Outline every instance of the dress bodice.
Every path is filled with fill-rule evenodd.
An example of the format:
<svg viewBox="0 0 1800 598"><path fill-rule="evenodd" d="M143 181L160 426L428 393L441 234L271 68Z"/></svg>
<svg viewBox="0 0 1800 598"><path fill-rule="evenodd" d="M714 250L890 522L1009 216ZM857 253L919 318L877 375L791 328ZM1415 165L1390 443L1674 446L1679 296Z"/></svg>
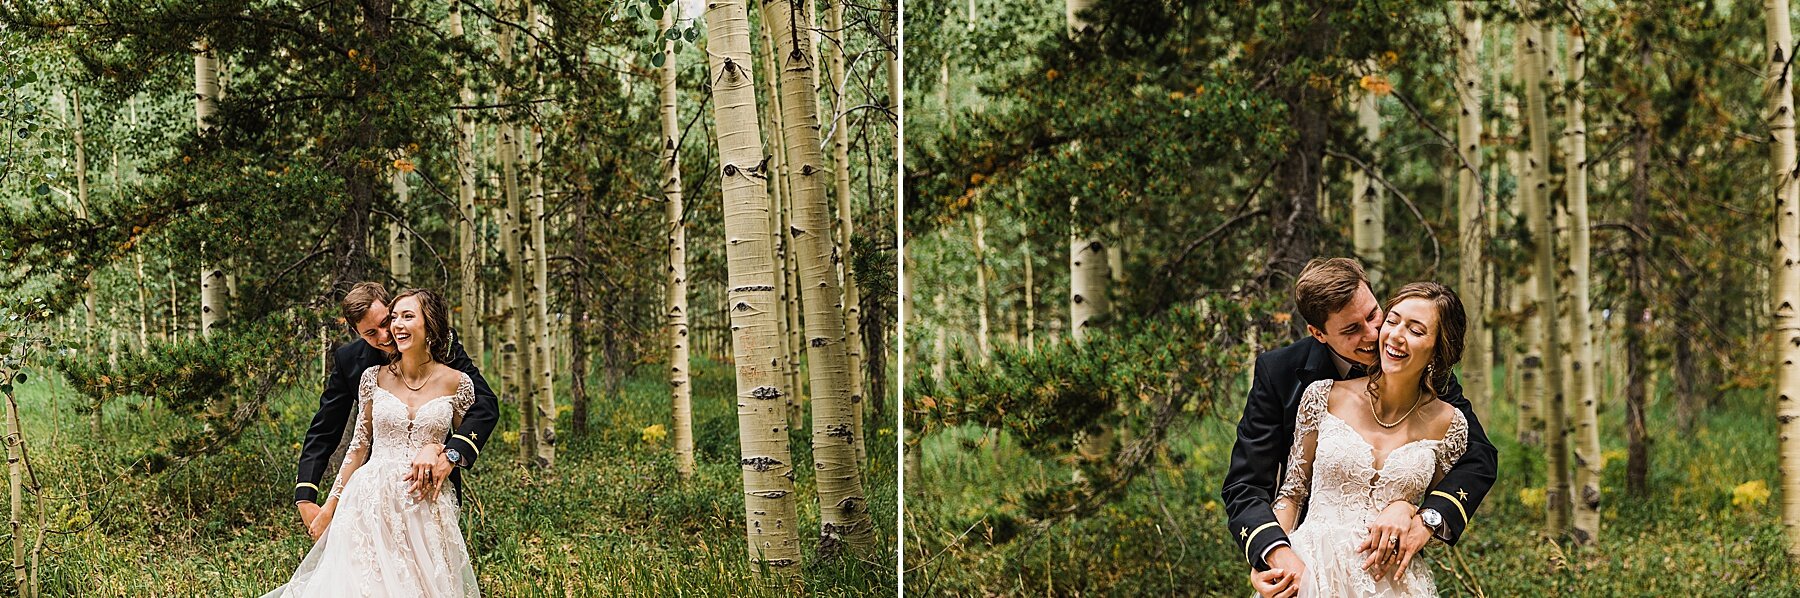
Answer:
<svg viewBox="0 0 1800 598"><path fill-rule="evenodd" d="M474 400L472 381L467 374L457 372L460 379L455 394L434 398L412 411L406 403L395 395L377 384L379 366L369 368L364 372L359 389L359 407L368 411L372 447L368 460L398 459L410 461L420 448L427 443L442 443ZM352 449L357 448L353 439Z"/></svg>
<svg viewBox="0 0 1800 598"><path fill-rule="evenodd" d="M1296 504L1307 504L1307 520L1323 518L1364 524L1390 503L1400 500L1417 503L1430 488L1435 476L1448 471L1467 448L1468 424L1461 410L1452 410L1452 421L1444 439L1418 439L1391 450L1377 467L1375 449L1353 427L1327 410L1327 399L1333 380L1323 380L1310 385L1301 399L1287 475L1276 498L1291 498Z"/></svg>

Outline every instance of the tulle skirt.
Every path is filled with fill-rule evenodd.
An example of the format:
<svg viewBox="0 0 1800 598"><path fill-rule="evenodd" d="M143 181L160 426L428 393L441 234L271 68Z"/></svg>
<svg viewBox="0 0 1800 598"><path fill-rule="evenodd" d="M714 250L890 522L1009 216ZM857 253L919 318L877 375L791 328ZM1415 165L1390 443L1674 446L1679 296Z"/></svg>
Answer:
<svg viewBox="0 0 1800 598"><path fill-rule="evenodd" d="M1360 554L1356 551L1368 535L1366 524L1344 523L1310 518L1289 535L1289 544L1306 567L1305 577L1298 595L1302 598L1340 598L1436 597L1437 590L1428 564L1423 561L1423 554L1417 554L1397 578L1389 577L1377 581L1363 568L1367 553Z"/></svg>
<svg viewBox="0 0 1800 598"><path fill-rule="evenodd" d="M390 459L372 461L357 469L342 493L332 522L307 554L288 583L263 598L333 597L478 598L480 594L467 547L458 524L458 508L450 484L445 484L436 496L420 501L408 493L411 484L403 479L410 469L408 461Z"/></svg>

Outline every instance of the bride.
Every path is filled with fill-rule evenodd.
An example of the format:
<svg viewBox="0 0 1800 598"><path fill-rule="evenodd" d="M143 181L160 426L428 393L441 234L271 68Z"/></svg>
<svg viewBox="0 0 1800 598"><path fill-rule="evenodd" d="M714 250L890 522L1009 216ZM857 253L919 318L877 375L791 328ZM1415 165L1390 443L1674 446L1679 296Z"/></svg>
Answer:
<svg viewBox="0 0 1800 598"><path fill-rule="evenodd" d="M1386 507L1402 502L1416 504L1467 448L1469 425L1459 410L1438 399L1462 353L1466 319L1461 301L1451 289L1437 283L1421 282L1405 285L1386 305L1386 319L1380 331L1380 367L1367 377L1334 383L1330 378L1310 384L1301 398L1288 470L1272 507L1304 569L1296 574L1300 596L1436 596L1436 588L1429 566L1416 560L1387 577L1366 571L1362 546L1397 552L1400 538L1374 525L1381 537L1370 538L1371 524ZM1296 526L1301 509L1307 510L1304 524Z"/></svg>
<svg viewBox="0 0 1800 598"><path fill-rule="evenodd" d="M458 524L458 506L451 490L438 484L419 495L410 494L407 478L414 455L427 444L441 442L475 400L471 378L443 363L450 346L448 311L442 298L430 290L415 289L399 294L392 303L390 331L399 355L397 362L364 371L359 388L356 422L349 447L326 503L311 525L325 528L288 583L263 598L326 596L479 597L469 554ZM334 518L343 506L343 519Z"/></svg>

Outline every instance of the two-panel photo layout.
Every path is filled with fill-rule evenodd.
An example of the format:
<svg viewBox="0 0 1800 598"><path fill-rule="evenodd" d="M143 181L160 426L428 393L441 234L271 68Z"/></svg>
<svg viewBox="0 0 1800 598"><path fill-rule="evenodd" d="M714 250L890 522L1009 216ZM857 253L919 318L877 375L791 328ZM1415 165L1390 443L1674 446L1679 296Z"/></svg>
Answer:
<svg viewBox="0 0 1800 598"><path fill-rule="evenodd" d="M1800 177L1789 0L0 0L0 426L4 426L0 597L1130 596L1333 597L1500 596L1800 596Z"/></svg>

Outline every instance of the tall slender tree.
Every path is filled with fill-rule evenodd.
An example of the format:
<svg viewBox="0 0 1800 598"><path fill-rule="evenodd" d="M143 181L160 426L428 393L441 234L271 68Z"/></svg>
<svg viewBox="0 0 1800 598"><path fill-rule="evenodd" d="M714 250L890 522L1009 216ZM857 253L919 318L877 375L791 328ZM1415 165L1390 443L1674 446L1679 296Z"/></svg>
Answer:
<svg viewBox="0 0 1800 598"><path fill-rule="evenodd" d="M1788 0L1765 0L1766 47L1769 51L1765 118L1772 138L1769 169L1776 217L1774 274L1770 291L1779 356L1777 360L1777 418L1780 423L1782 486L1782 521L1790 560L1800 563L1800 310L1800 234L1800 181L1797 177L1795 122L1792 83L1793 45Z"/></svg>
<svg viewBox="0 0 1800 598"><path fill-rule="evenodd" d="M1459 104L1458 145L1461 155L1457 180L1458 190L1459 292L1468 308L1469 323L1463 371L1463 385L1473 404L1485 404L1491 390L1491 355L1485 318L1488 299L1484 282L1487 208L1480 177L1483 158L1481 153L1482 123L1481 54L1483 46L1483 25L1477 6L1470 0L1458 0L1453 8L1458 21L1459 41L1457 59L1458 82L1456 89Z"/></svg>
<svg viewBox="0 0 1800 598"><path fill-rule="evenodd" d="M1594 351L1595 323L1592 317L1590 281L1591 229L1588 206L1588 165L1584 91L1586 80L1586 35L1580 24L1570 28L1567 71L1570 80L1567 89L1567 174L1565 180L1571 239L1569 255L1573 303L1569 308L1572 318L1570 333L1575 336L1571 370L1576 440L1574 482L1576 490L1573 508L1572 531L1577 542L1590 543L1597 539L1600 525L1601 461L1597 408L1598 396L1595 376L1597 365ZM1580 4L1578 0L1571 5L1579 14Z"/></svg>
<svg viewBox="0 0 1800 598"><path fill-rule="evenodd" d="M783 398L778 320L782 300L776 293L776 277L780 275L773 265L770 202L762 180L767 178L757 112L747 11L742 0L713 0L706 12L709 78L712 88L725 221L729 306L737 384L740 447L749 559L788 579L799 574L800 558L787 418Z"/></svg>
<svg viewBox="0 0 1800 598"><path fill-rule="evenodd" d="M667 229L668 264L666 307L666 333L669 346L669 379L673 417L673 434L676 451L677 470L684 480L692 476L695 464L690 381L687 281L686 230L680 168L680 132L675 41L664 36L663 64L658 74L664 174L662 190L665 202L665 225ZM675 11L669 11L660 22L663 31L673 30L677 22Z"/></svg>
<svg viewBox="0 0 1800 598"><path fill-rule="evenodd" d="M1556 308L1555 213L1550 209L1548 172L1550 158L1549 121L1544 88L1552 63L1546 49L1544 25L1534 21L1522 26L1529 149L1526 159L1530 178L1525 184L1533 188L1527 203L1527 217L1533 246L1536 308L1540 323L1541 363L1544 423L1544 447L1547 471L1546 504L1546 529L1554 537L1566 533L1569 516L1569 462L1565 416L1562 359L1559 341L1561 332Z"/></svg>
<svg viewBox="0 0 1800 598"><path fill-rule="evenodd" d="M797 260L800 294L805 308L804 321L812 419L813 446L821 519L820 558L832 559L840 548L848 547L853 554L865 554L875 547L874 530L862 485L854 443L849 366L840 284L833 262L832 220L826 196L817 99L817 54L810 35L816 24L810 0L772 0L763 5L764 22L769 24L779 60L783 134L793 219L787 232Z"/></svg>
<svg viewBox="0 0 1800 598"><path fill-rule="evenodd" d="M1370 285L1377 292L1381 292L1384 277L1385 213L1385 194L1381 186L1376 183L1374 174L1358 168L1352 175L1353 227L1354 249L1363 262ZM1381 161L1376 152L1376 148L1381 138L1381 123L1377 94L1370 88L1356 94L1357 123L1362 135L1362 141L1369 151L1368 168L1377 168ZM1370 60L1366 77L1376 77L1375 64Z"/></svg>

